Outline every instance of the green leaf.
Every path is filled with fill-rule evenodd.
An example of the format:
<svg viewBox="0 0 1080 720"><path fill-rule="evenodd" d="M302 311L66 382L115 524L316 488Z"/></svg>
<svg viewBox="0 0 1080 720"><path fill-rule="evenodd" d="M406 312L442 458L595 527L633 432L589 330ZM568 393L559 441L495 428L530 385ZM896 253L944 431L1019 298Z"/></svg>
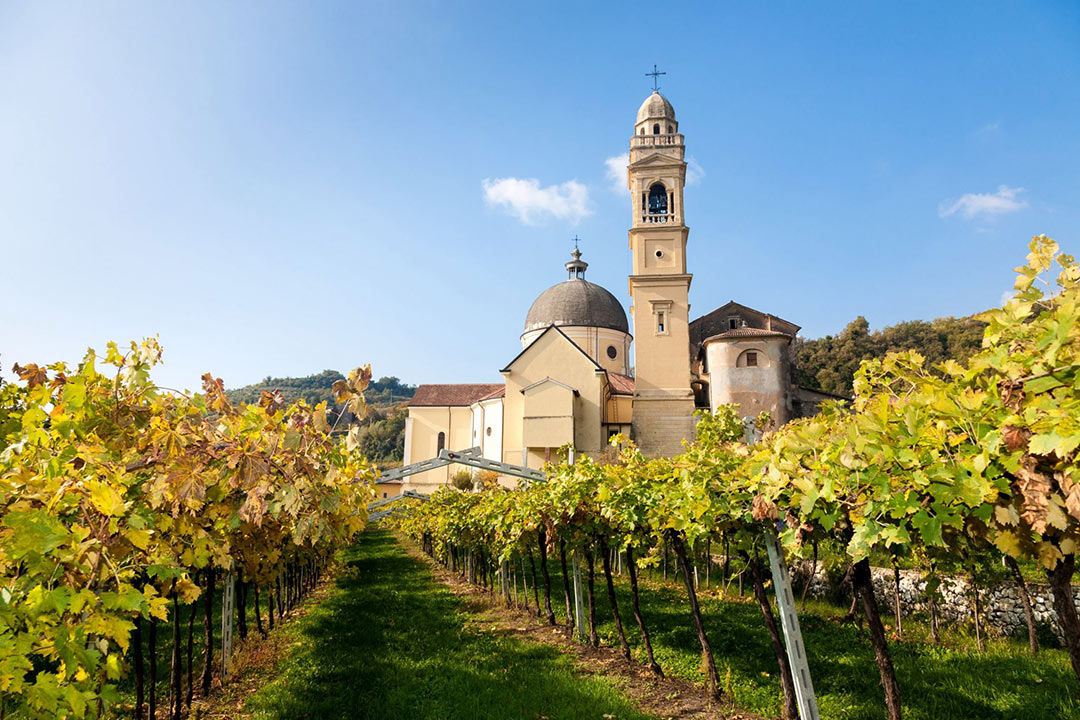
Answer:
<svg viewBox="0 0 1080 720"><path fill-rule="evenodd" d="M1053 452L1060 458L1065 458L1080 445L1080 434L1062 437L1055 432L1047 434L1032 435L1027 448L1030 453L1038 455L1048 455Z"/></svg>
<svg viewBox="0 0 1080 720"><path fill-rule="evenodd" d="M17 558L48 553L63 544L68 536L68 531L57 518L40 509L24 511L12 511L3 518L3 525L13 531L8 544L8 551Z"/></svg>
<svg viewBox="0 0 1080 720"><path fill-rule="evenodd" d="M928 514L925 509L921 509L911 516L911 524L919 533L926 545L935 546L944 546L941 529L942 523L942 518Z"/></svg>

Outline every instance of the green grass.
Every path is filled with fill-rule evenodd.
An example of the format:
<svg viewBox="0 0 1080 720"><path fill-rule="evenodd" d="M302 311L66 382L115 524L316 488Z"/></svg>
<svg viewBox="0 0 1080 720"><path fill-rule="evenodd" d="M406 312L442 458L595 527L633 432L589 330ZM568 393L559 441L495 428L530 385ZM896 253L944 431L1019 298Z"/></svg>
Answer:
<svg viewBox="0 0 1080 720"><path fill-rule="evenodd" d="M444 586L436 582L425 564L407 555L388 532L367 532L344 556L346 566L331 594L302 618L283 626L294 646L274 671L274 679L249 698L244 710L253 717L280 720L295 718L462 718L602 718L609 715L622 719L644 718L609 680L576 674L571 660L550 647L478 630L469 622L473 617Z"/></svg>
<svg viewBox="0 0 1080 720"><path fill-rule="evenodd" d="M1033 719L1080 718L1080 692L1065 651L1045 648L1035 657L1029 656L1025 639L999 638L988 640L986 653L977 652L974 638L962 629L944 630L942 646L930 644L926 624L905 618L905 642L889 644L901 688L905 719L977 718L981 720L1014 718ZM814 601L800 618L821 717L857 720L880 720L885 714L883 695L867 632L836 620L848 609ZM781 692L776 662L757 603L723 598L718 590L706 591L702 572L701 599L706 628L727 693L737 706L775 718L781 711ZM702 682L700 649L680 579L672 572L666 585L658 576L655 582L644 581L641 599L642 611L651 634L657 659L667 673ZM597 566L597 618L601 635L611 645L617 642L599 562ZM627 635L640 660L642 656L625 576L616 578L619 605ZM562 609L564 604L557 561L552 569L553 606ZM882 607L887 622L889 609Z"/></svg>

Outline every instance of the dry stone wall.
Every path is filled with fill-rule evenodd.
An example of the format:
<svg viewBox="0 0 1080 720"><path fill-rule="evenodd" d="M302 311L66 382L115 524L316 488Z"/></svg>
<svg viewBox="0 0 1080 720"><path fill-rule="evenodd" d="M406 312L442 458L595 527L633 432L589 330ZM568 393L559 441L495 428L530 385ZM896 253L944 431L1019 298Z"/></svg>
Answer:
<svg viewBox="0 0 1080 720"><path fill-rule="evenodd" d="M985 625L1004 635L1026 635L1027 631L1023 606L1016 582L1008 581L979 588L979 605ZM939 589L940 595L936 609L939 620L944 623L965 623L973 620L974 597L969 580L957 577L945 577ZM919 571L902 570L899 576L901 616L930 613L926 594L926 583ZM1049 587L1042 584L1027 583L1027 588L1031 601L1036 624L1047 625L1060 637L1060 633ZM872 580L876 595L886 616L891 615L894 606L895 588L892 568L872 568ZM808 595L814 597L834 595L837 590L819 568L812 581ZM807 564L791 570L798 582L810 569ZM1074 603L1080 605L1080 589L1074 589Z"/></svg>

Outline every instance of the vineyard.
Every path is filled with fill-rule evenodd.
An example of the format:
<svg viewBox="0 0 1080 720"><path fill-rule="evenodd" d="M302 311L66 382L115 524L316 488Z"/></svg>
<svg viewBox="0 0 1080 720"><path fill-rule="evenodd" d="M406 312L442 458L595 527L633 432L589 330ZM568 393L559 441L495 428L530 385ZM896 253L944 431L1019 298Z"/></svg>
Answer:
<svg viewBox="0 0 1080 720"><path fill-rule="evenodd" d="M854 407L827 406L820 415L771 431L767 416L755 422L766 438L753 446L734 407L700 417L696 441L674 458L646 458L622 436L613 440L614 458L572 458L548 468L548 480L511 494L497 489L478 493L442 491L412 510L400 525L434 557L449 565L467 562L472 573L488 574L538 557L545 618L554 624L549 564L556 562L566 583L568 554L580 555L587 571L588 641L597 645L596 612L605 594L623 655L632 657L626 629L632 616L640 637L643 664L661 674L640 607L637 572L673 552L684 584L687 609L700 644L707 693L718 700L723 688L696 593L696 572L689 559L704 547L720 547L746 565L783 685L785 718L797 717L792 673L765 586L761 555L763 538L777 529L790 558L806 557L824 544L843 550L848 566L847 579L865 617L889 719L901 718L902 694L871 578L871 553L914 562L928 574L932 624L935 581L945 571L1004 563L1014 568L1022 593L1025 585L1017 562L1038 563L1051 589L1063 643L1080 680L1080 626L1071 588L1080 519L1080 372L1080 266L1046 237L1033 239L1027 265L1018 269L1015 297L1001 309L987 312L983 349L964 365L952 360L931 368L913 351L864 363L856 377ZM618 605L611 572L612 547L626 554L631 608ZM595 589L600 565L605 589ZM570 618L570 591L563 587Z"/></svg>
<svg viewBox="0 0 1080 720"><path fill-rule="evenodd" d="M737 576L749 587L783 698L778 714L798 718L792 670L770 594L765 543L776 533L790 564L827 556L840 563L873 651L875 673L888 718L900 718L906 697L894 661L901 618L890 632L871 583L871 562L918 569L925 575L933 640L938 640L937 587L947 574L985 575L1005 566L1025 597L1032 652L1037 640L1024 579L1041 575L1052 591L1058 635L1080 684L1080 625L1072 586L1080 528L1080 265L1041 235L1018 272L1013 300L979 317L986 325L982 348L964 363L951 360L931 366L916 352L895 353L863 364L856 377L854 403L826 405L818 416L774 427L767 415L748 422L731 406L699 416L696 439L676 457L648 458L621 435L601 457L576 456L569 447L545 470L546 480L508 491L494 482L470 492L444 488L425 501L402 501L392 523L437 562L460 573L508 605L517 603L517 577L528 578L534 612L547 624L575 621L570 584L575 566L582 572L588 613L578 631L597 647L607 621L618 652L660 678L667 657L653 646L658 601L683 604L681 614L691 625L706 697L717 702L729 686L714 655L715 623L701 597L701 573L723 565L722 581ZM0 390L0 717L68 718L189 716L194 689L209 693L215 671L215 615L273 628L364 530L377 472L360 454L355 433L333 434L324 405L288 404L269 391L255 403L233 407L220 380L204 375L202 393L191 395L153 385L149 373L162 354L156 340L86 355L78 367L15 365L19 381ZM336 400L361 417L371 370L360 367L334 385ZM156 660L158 634L171 635L167 694L158 698ZM682 591L657 590L648 578L669 571L680 578ZM195 670L193 626L202 605L201 673ZM131 711L121 697L131 687Z"/></svg>

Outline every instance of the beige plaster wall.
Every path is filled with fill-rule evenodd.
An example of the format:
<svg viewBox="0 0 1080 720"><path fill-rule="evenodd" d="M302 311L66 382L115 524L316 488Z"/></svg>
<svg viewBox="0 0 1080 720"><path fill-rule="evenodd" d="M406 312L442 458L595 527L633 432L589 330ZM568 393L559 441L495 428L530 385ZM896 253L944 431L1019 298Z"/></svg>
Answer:
<svg viewBox="0 0 1080 720"><path fill-rule="evenodd" d="M789 339L782 337L724 339L707 342L705 348L710 380L710 406L714 411L721 404L738 403L742 417L754 417L762 411L768 411L777 425L787 422L792 416L792 400L789 379ZM746 351L758 352L758 367L745 366Z"/></svg>
<svg viewBox="0 0 1080 720"><path fill-rule="evenodd" d="M549 331L533 342L503 374L506 380L506 397L504 403L504 417L503 458L505 462L517 464L522 463L523 432L527 401L521 390L547 378L553 378L578 391L578 396L573 397L573 442L579 451L595 452L602 446L601 427L603 416L602 376L594 365L573 342L555 331ZM542 448L529 452L528 467L540 468L547 452Z"/></svg>
<svg viewBox="0 0 1080 720"><path fill-rule="evenodd" d="M632 314L635 340L635 391L637 395L669 395L674 392L692 397L690 389L689 332L688 274L662 277L631 276L630 283L633 300ZM655 312L660 306L666 310L665 330L663 334L658 333Z"/></svg>
<svg viewBox="0 0 1080 720"><path fill-rule="evenodd" d="M581 326L559 326L560 330L567 336L590 357L607 370L625 375L629 374L631 363L630 350L632 338L629 334L613 329ZM521 338L523 348L527 347L547 329L543 328L524 333ZM614 346L616 357L612 358L608 356L607 350L609 346Z"/></svg>
<svg viewBox="0 0 1080 720"><path fill-rule="evenodd" d="M410 464L435 457L438 453L438 432L446 432L446 448L452 450L462 450L471 447L472 415L469 407L409 407L408 412L411 431L409 453L409 457L404 458L403 464ZM457 467L450 465L414 475L406 479L406 489L412 489L421 492L430 492L439 485L447 483Z"/></svg>
<svg viewBox="0 0 1080 720"><path fill-rule="evenodd" d="M608 397L605 409L605 422L611 424L623 424L627 425L631 423L633 415L633 400L632 396L626 395L612 395Z"/></svg>

